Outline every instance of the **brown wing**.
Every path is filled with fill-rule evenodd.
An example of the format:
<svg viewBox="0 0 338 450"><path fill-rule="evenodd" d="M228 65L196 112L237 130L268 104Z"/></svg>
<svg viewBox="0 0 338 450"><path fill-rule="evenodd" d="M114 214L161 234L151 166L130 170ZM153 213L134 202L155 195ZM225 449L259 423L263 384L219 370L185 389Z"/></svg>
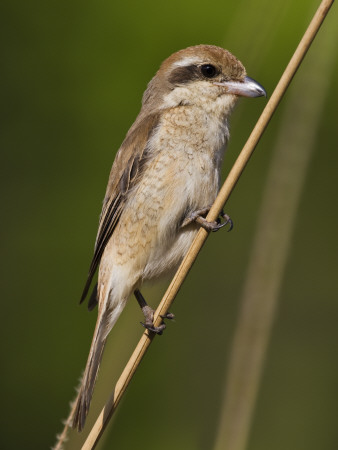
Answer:
<svg viewBox="0 0 338 450"><path fill-rule="evenodd" d="M86 297L89 290L92 279L96 271L105 248L117 224L126 202L130 189L138 183L141 177L143 167L149 158L149 154L147 154L147 144L159 121L159 114L145 116L139 115L129 131L115 158L110 174L99 222L99 226L95 246L93 258L90 267L87 280L81 298L80 303L82 303ZM89 308L92 310L96 303L96 295L94 291L90 301Z"/></svg>

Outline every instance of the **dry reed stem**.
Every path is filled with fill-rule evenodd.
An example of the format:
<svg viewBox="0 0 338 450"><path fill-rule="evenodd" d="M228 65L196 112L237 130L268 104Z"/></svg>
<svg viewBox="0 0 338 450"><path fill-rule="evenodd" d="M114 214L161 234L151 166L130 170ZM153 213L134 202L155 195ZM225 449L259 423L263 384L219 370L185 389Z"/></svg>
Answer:
<svg viewBox="0 0 338 450"><path fill-rule="evenodd" d="M314 16L274 91L270 99L223 185L207 217L208 222L216 220L229 197L271 118L318 31L334 0L323 0ZM142 336L120 377L111 395L96 421L81 450L93 449L98 442L128 385L136 370L152 341L154 336L146 330ZM154 322L157 327L161 321L160 315L165 315L170 308L185 278L189 272L197 256L208 236L207 232L201 228L198 233L162 299L155 313ZM54 448L58 449L62 448L62 443L58 442ZM61 435L65 437L65 429Z"/></svg>
<svg viewBox="0 0 338 450"><path fill-rule="evenodd" d="M321 40L321 45L316 47L303 65L303 76L293 84L286 107L284 111L273 154L258 218L248 271L242 294L240 311L233 341L226 380L224 400L214 450L242 450L246 449L266 352L277 307L280 288L289 252L294 224L307 172L316 143L316 134L324 112L325 101L333 72L335 46L338 29L333 27L325 30Z"/></svg>

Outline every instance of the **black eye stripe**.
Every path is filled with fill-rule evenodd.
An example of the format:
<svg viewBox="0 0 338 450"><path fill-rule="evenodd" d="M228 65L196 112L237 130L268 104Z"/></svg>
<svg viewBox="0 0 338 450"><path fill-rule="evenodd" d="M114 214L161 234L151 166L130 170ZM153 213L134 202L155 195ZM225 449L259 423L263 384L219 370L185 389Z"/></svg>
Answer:
<svg viewBox="0 0 338 450"><path fill-rule="evenodd" d="M178 67L173 70L170 75L168 79L169 82L175 85L180 85L188 83L197 80L205 80L206 78L210 79L213 78L219 74L219 70L214 66L210 64L204 64L202 65L191 65Z"/></svg>
<svg viewBox="0 0 338 450"><path fill-rule="evenodd" d="M171 73L169 77L169 82L175 85L178 85L188 83L192 81L197 80L201 78L201 75L198 66L194 65L189 65L191 66L186 66L178 67L174 70Z"/></svg>

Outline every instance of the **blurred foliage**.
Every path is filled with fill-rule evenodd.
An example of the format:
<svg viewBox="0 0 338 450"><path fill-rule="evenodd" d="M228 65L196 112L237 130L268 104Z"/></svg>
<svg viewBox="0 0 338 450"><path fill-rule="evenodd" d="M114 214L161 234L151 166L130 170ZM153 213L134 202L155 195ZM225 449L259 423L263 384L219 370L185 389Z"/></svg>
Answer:
<svg viewBox="0 0 338 450"><path fill-rule="evenodd" d="M121 2L3 1L1 6L2 60L2 123L1 144L2 166L2 314L2 418L1 449L46 448L54 443L55 435L61 428L61 418L66 417L77 380L85 364L96 316L77 304L90 261L103 194L114 155L139 110L142 93L163 59L180 48L205 42L228 48L245 64L249 75L256 79L271 93L319 2L282 0L226 1ZM211 235L175 303L176 323L170 323L164 336L155 340L119 408L101 448L180 449L191 450L212 448L218 417L228 355L256 217L270 157L286 95L226 208L235 222L234 232ZM338 448L337 407L338 278L337 145L337 53L333 53L334 71L316 141L316 148L301 201L281 293L279 313L274 328L248 450L297 448L310 450ZM142 332L141 314L135 301L131 300L109 339L88 423L93 421ZM264 99L243 99L234 114L231 129L232 136L224 167L226 174L264 106ZM151 304L157 305L166 283L144 290ZM313 46L319 45L324 28L337 27L337 12L334 6ZM69 448L78 448L85 435L72 437ZM302 78L302 67L296 76Z"/></svg>

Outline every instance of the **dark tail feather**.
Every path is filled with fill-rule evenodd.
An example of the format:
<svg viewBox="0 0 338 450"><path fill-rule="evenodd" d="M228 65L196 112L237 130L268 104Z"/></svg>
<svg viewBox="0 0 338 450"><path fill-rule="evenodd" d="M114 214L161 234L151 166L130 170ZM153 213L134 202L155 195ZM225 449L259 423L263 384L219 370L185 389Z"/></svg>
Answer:
<svg viewBox="0 0 338 450"><path fill-rule="evenodd" d="M98 303L98 284L96 283L93 289L93 291L89 299L88 304L88 310L91 311L93 310Z"/></svg>
<svg viewBox="0 0 338 450"><path fill-rule="evenodd" d="M73 409L72 420L72 428L77 428L79 432L83 429L89 409L98 372L106 340L103 327L106 318L103 317L97 324L95 330L93 339L86 367L83 376L79 392Z"/></svg>

